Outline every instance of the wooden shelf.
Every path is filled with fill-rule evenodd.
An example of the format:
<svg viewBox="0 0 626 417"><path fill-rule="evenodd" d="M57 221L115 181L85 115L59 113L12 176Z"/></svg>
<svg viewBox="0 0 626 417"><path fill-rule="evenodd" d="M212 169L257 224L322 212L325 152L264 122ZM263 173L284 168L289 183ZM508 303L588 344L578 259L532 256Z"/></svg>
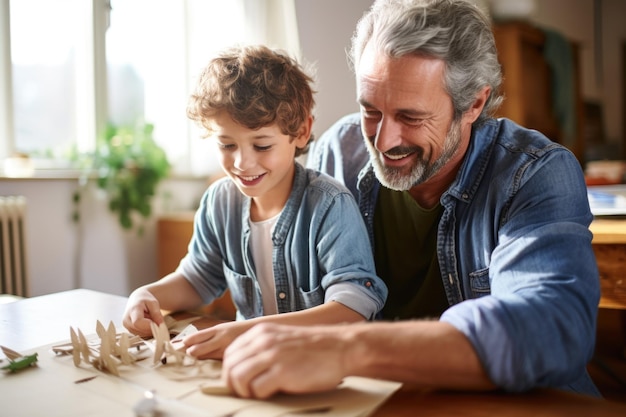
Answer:
<svg viewBox="0 0 626 417"><path fill-rule="evenodd" d="M581 95L578 46L572 42L574 61L574 90L577 131L573 143L565 144L562 130L553 109L552 72L544 56L545 35L543 31L536 27L524 22L507 22L494 25L494 34L500 63L502 67L504 81L502 87L505 99L497 114L498 117L506 117L525 127L538 130L554 141L568 146L582 164L584 156L583 130L584 124L584 107Z"/></svg>

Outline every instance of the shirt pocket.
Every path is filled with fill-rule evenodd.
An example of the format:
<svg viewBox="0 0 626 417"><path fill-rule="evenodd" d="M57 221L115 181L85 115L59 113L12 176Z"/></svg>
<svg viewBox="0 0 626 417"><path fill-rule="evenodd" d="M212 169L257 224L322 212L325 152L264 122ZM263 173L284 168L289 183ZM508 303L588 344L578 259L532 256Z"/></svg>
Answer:
<svg viewBox="0 0 626 417"><path fill-rule="evenodd" d="M259 303L260 301L260 294L257 296L256 286L253 278L249 276L240 274L230 269L227 265L223 263L223 271L231 296L233 303L243 318L248 319L261 316Z"/></svg>
<svg viewBox="0 0 626 417"><path fill-rule="evenodd" d="M298 310L306 309L320 305L324 304L325 292L322 286L318 285L315 289L308 291L303 290L301 287L298 287L298 291L296 291L296 306Z"/></svg>
<svg viewBox="0 0 626 417"><path fill-rule="evenodd" d="M485 268L480 270L469 273L470 288L472 293L472 298L478 298L490 294L491 290L489 278L489 268Z"/></svg>

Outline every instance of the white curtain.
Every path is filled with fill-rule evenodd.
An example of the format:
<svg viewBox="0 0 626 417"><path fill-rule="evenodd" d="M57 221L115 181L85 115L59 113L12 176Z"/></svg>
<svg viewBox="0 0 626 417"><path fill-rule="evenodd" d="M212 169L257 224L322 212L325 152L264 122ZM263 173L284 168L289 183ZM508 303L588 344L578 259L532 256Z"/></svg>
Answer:
<svg viewBox="0 0 626 417"><path fill-rule="evenodd" d="M294 0L187 0L186 22L189 68L193 72L204 65L215 51L227 46L239 43L258 43L285 50L295 57L300 57L300 48Z"/></svg>
<svg viewBox="0 0 626 417"><path fill-rule="evenodd" d="M245 17L247 34L251 42L263 43L268 46L285 50L295 57L300 57L300 46L294 0L242 0L244 4Z"/></svg>

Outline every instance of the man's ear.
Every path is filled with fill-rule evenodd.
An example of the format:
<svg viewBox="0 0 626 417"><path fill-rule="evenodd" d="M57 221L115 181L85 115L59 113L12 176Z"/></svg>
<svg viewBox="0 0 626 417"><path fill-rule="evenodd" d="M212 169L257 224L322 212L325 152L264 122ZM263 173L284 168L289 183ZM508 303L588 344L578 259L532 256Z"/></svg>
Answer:
<svg viewBox="0 0 626 417"><path fill-rule="evenodd" d="M482 111L491 92L491 87L485 85L477 94L475 100L469 109L465 112L463 116L470 124L476 121L480 115Z"/></svg>
<svg viewBox="0 0 626 417"><path fill-rule="evenodd" d="M310 115L301 125L299 130L298 135L295 139L296 145L299 148L304 148L308 142L312 132L313 116Z"/></svg>

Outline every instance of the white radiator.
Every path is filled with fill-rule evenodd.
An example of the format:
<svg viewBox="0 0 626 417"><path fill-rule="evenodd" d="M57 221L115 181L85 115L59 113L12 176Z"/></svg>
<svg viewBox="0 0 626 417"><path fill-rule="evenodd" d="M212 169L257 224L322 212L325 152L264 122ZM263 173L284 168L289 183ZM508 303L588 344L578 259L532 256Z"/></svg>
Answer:
<svg viewBox="0 0 626 417"><path fill-rule="evenodd" d="M22 196L0 196L0 294L10 294L25 297L29 296L29 283L26 264L25 221L26 209L26 198Z"/></svg>

